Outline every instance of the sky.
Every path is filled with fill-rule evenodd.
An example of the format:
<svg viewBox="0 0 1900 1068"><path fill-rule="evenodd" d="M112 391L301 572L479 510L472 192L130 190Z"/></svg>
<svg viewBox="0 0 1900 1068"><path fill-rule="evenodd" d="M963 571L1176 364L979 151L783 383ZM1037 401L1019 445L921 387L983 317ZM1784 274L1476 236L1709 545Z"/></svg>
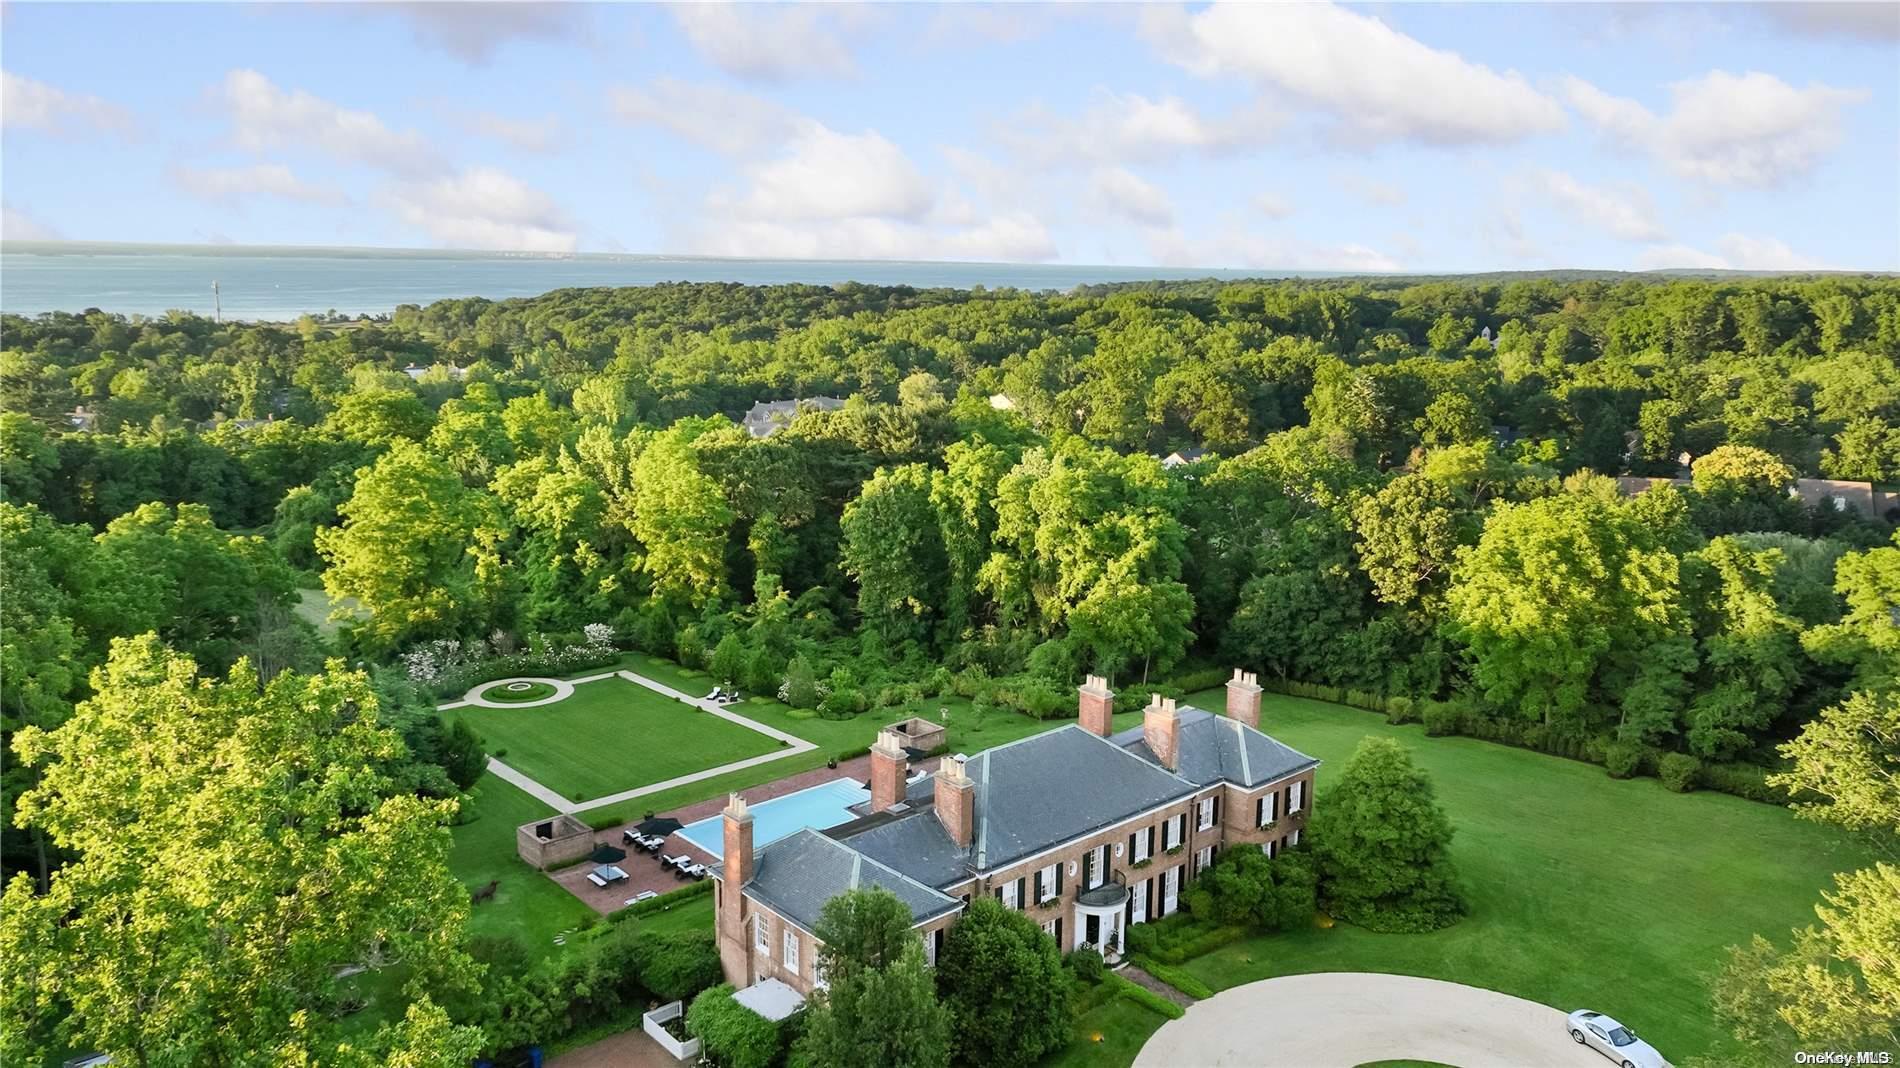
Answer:
<svg viewBox="0 0 1900 1068"><path fill-rule="evenodd" d="M1837 4L643 5L405 3L88 5L11 2L0 8L0 235L13 239L447 248L805 258L949 260L1415 272L1572 268L1900 269L1900 3Z"/></svg>

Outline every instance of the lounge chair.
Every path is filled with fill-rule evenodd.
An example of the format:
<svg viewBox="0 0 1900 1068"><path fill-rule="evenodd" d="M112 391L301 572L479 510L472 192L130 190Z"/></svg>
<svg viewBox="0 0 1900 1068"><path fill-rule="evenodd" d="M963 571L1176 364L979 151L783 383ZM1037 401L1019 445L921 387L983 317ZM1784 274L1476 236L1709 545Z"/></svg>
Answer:
<svg viewBox="0 0 1900 1068"><path fill-rule="evenodd" d="M708 873L707 865L695 863L682 870L686 876L695 880L703 879Z"/></svg>
<svg viewBox="0 0 1900 1068"><path fill-rule="evenodd" d="M608 881L595 872L590 872L586 876L587 880L598 887L604 888L608 885Z"/></svg>

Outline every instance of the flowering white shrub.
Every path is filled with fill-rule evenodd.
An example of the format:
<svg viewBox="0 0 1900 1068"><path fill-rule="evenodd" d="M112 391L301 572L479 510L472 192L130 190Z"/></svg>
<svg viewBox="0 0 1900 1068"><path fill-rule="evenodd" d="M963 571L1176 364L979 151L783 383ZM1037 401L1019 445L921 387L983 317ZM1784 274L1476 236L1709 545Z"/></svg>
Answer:
<svg viewBox="0 0 1900 1068"><path fill-rule="evenodd" d="M442 693L456 693L483 682L518 675L562 675L611 663L618 655L611 625L595 623L584 628L585 642L556 647L542 634L533 635L527 652L512 652L513 639L498 630L493 637L493 656L488 642L477 639L466 643L447 639L428 642L401 654L399 659L411 681Z"/></svg>
<svg viewBox="0 0 1900 1068"><path fill-rule="evenodd" d="M606 646L610 647L614 644L615 634L611 625L602 623L591 623L582 628L589 646Z"/></svg>

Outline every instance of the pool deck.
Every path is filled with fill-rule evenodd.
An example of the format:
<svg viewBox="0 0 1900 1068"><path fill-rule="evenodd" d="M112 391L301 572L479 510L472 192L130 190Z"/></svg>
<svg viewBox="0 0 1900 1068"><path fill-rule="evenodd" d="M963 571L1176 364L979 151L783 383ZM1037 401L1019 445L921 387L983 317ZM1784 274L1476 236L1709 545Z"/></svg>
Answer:
<svg viewBox="0 0 1900 1068"><path fill-rule="evenodd" d="M631 878L608 888L596 887L585 878L595 865L586 863L551 873L549 877L603 916L625 906L627 901L646 889L661 894L684 885L652 855L629 849L629 856L619 865ZM869 778L870 758L867 754L843 762L835 769L821 767L743 790L748 803L757 803L839 779L850 778L862 784ZM719 814L728 799L721 795L662 813L687 824ZM708 865L719 862L679 834L668 837L665 855L685 853ZM622 848L621 833L643 821L643 816L595 833L596 841ZM911 764L911 772L934 770L941 758L933 758Z"/></svg>

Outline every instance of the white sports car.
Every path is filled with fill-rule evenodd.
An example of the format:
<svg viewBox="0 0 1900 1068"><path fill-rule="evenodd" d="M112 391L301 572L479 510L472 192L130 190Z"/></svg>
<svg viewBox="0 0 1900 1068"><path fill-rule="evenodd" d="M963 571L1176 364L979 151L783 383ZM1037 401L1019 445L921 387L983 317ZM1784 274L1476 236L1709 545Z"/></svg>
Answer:
<svg viewBox="0 0 1900 1068"><path fill-rule="evenodd" d="M1670 1068L1657 1050L1636 1036L1633 1031L1608 1016L1590 1010L1578 1010L1567 1015L1569 1034L1575 1042L1596 1050L1624 1068Z"/></svg>

